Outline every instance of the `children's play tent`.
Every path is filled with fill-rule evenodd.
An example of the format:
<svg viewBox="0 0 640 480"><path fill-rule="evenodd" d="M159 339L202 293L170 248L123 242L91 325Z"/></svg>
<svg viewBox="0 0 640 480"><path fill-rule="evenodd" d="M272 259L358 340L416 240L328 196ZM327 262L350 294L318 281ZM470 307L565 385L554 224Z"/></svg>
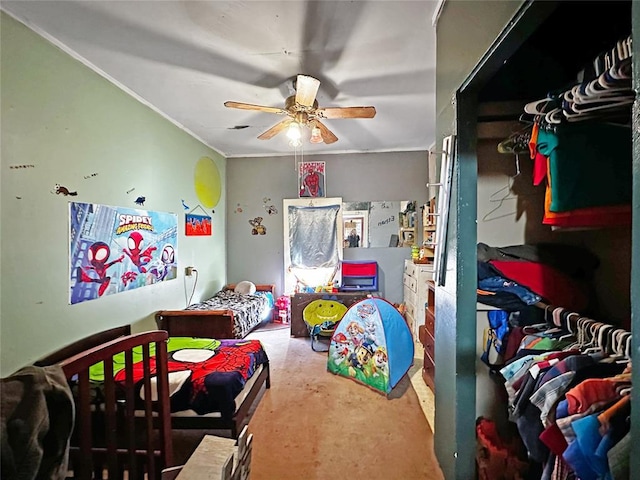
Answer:
<svg viewBox="0 0 640 480"><path fill-rule="evenodd" d="M351 378L387 395L412 365L414 354L414 345L411 333L403 317L392 304L382 298L370 297L353 304L347 311L338 325L331 339L327 367L329 372Z"/></svg>

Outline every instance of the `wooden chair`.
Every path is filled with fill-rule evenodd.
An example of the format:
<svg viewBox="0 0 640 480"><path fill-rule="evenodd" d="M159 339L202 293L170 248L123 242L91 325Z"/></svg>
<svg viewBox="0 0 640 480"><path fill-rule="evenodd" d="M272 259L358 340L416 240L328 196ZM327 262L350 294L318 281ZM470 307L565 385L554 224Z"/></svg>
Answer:
<svg viewBox="0 0 640 480"><path fill-rule="evenodd" d="M125 470L129 479L147 478L160 480L162 469L171 465L173 460L167 364L167 331L152 331L122 337L92 348L60 361L60 365L72 387L76 404L76 422L70 448L70 467L73 471L73 478L91 479L95 472L96 478L102 478L103 469L107 469L109 479L121 478ZM133 378L133 351L134 346L141 349L144 375L141 388L144 395L137 395ZM97 391L89 376L89 368L100 362L104 362L104 382ZM113 357L122 352L125 358L124 381L116 383L113 370ZM155 344L155 363L157 370L152 383L150 347ZM133 411L144 409L143 428L139 428L141 419Z"/></svg>

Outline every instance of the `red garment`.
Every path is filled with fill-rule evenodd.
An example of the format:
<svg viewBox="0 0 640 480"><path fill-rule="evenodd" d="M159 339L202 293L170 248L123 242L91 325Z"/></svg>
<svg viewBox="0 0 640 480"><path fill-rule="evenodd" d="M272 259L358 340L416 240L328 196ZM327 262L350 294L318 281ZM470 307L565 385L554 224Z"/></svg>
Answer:
<svg viewBox="0 0 640 480"><path fill-rule="evenodd" d="M553 423L544 430L539 436L540 441L543 443L549 448L551 452L558 456L562 456L568 445L566 439L559 428L556 423Z"/></svg>
<svg viewBox="0 0 640 480"><path fill-rule="evenodd" d="M534 159L533 168L533 185L537 186L541 184L546 180L547 176L547 157L540 153L537 153Z"/></svg>
<svg viewBox="0 0 640 480"><path fill-rule="evenodd" d="M541 184L547 177L547 157L539 152L537 150L537 141L539 129L539 125L536 121L533 126L529 143L529 149L530 157L533 161L533 185L536 186Z"/></svg>
<svg viewBox="0 0 640 480"><path fill-rule="evenodd" d="M630 385L630 374L627 381L625 376L619 375L619 376L607 378L588 378L566 392L566 397L569 415L586 412L594 403L612 401L618 399L619 395L617 389L622 384L626 384Z"/></svg>
<svg viewBox="0 0 640 480"><path fill-rule="evenodd" d="M528 288L552 304L561 305L570 310L578 312L588 310L589 304L589 298L588 289L582 283L554 267L540 262L491 260L489 263L502 273L504 277L514 281Z"/></svg>

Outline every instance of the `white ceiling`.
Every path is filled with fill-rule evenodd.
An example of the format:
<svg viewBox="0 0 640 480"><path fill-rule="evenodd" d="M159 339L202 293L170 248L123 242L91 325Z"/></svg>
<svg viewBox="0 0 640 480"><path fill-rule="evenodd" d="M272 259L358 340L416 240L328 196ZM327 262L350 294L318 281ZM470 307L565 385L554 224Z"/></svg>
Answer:
<svg viewBox="0 0 640 480"><path fill-rule="evenodd" d="M378 112L373 119L329 119L322 121L340 139L332 145L304 143L304 154L427 150L435 138L435 31L431 21L439 2L433 0L289 1L95 1L2 1L0 8L65 50L227 157L243 157L291 155L293 151L283 133L269 140L257 140L257 136L283 118L277 114L226 108L223 103L228 100L283 108L285 98L294 93L292 80L298 73L313 76L321 81L317 99L320 107L339 106L374 106Z"/></svg>

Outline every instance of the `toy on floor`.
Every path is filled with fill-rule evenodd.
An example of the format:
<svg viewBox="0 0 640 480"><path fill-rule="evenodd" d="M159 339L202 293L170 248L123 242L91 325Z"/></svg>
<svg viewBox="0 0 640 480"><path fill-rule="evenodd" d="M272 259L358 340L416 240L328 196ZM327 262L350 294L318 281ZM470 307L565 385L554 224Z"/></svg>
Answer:
<svg viewBox="0 0 640 480"><path fill-rule="evenodd" d="M399 381L407 372L413 362L414 345L411 333L402 315L394 305L379 297L369 297L351 305L336 328L331 339L327 364L327 370L332 373L350 378L384 394L389 394Z"/></svg>

